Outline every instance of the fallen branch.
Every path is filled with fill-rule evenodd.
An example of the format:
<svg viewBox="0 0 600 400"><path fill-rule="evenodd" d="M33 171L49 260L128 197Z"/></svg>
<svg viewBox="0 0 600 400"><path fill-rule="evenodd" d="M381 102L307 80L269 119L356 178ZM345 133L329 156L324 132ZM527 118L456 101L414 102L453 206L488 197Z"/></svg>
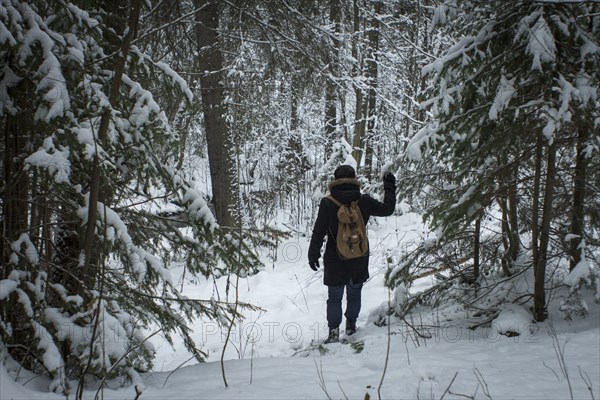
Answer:
<svg viewBox="0 0 600 400"><path fill-rule="evenodd" d="M191 357L180 364L167 376L163 384L163 388L165 386L167 382L171 375L172 375L176 372L184 365L191 360L195 358L195 356L193 356Z"/></svg>
<svg viewBox="0 0 600 400"><path fill-rule="evenodd" d="M443 393L440 398L440 400L443 400L444 396L450 391L450 389L458 374L458 372L456 372L453 377L450 383L447 387Z"/></svg>

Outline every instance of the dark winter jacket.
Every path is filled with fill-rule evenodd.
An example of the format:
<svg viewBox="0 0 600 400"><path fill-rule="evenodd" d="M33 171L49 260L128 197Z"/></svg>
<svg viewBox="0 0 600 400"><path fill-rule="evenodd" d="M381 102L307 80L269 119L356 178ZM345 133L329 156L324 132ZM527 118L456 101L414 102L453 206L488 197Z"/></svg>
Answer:
<svg viewBox="0 0 600 400"><path fill-rule="evenodd" d="M313 230L308 253L308 260L318 260L325 235L327 235L326 249L323 256L324 264L324 284L328 286L339 286L351 283L364 283L369 277L368 264L370 259L368 254L364 257L348 260L341 260L337 253L335 239L337 237L338 223L337 213L338 207L334 202L326 198L322 198L320 203L317 218ZM383 203L366 194L361 194L359 181L350 177L331 181L329 188L331 195L340 202L344 204L357 200L366 225L371 216L389 216L394 213L396 199L395 194L395 184L389 183L384 183L384 198Z"/></svg>

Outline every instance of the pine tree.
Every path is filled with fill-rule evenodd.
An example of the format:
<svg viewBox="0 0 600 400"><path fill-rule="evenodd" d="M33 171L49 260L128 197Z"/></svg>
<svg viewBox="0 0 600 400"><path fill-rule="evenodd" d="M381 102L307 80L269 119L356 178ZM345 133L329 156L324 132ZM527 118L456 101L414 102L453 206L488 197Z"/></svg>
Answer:
<svg viewBox="0 0 600 400"><path fill-rule="evenodd" d="M422 103L432 115L431 123L412 138L408 151L413 159L427 164L434 163L436 177L430 193L432 203L426 214L438 236L440 248L455 248L460 252L455 259L460 265L470 258L474 264L480 253L474 252L469 237L475 235L470 228L475 221L484 221L496 212L498 202L505 213L502 229L510 243L505 245L511 264L505 271L518 267L519 234L524 228L531 232L530 254L521 249L535 275L534 315L537 320L545 319L545 295L546 267L560 249L561 236L570 233L560 228L562 217L555 212L558 202L572 211L573 220L584 225L581 211L582 179L596 179L576 171L588 164L582 156L578 163L575 149L585 142L591 159L598 137L591 128L598 119L598 89L600 85L598 45L599 41L597 4L549 4L520 1L508 5L497 2L463 1L455 4L462 13L449 28L460 39L442 57L423 69L424 73L434 77L430 99ZM559 178L557 168L561 167L567 178ZM577 228L576 237L585 236L584 229Z"/></svg>
<svg viewBox="0 0 600 400"><path fill-rule="evenodd" d="M76 397L81 398L88 378L135 383L137 391L144 389L138 374L152 367L153 350L145 331L150 330L171 340L172 334L182 335L187 348L200 361L204 356L190 335L188 321L204 315L222 322L238 316L232 304L214 299L188 299L176 287L169 269L173 262L184 262L191 273L207 276L253 273L259 265L258 257L238 233L218 227L204 197L175 167L180 136L158 102L176 95L188 104L195 100L184 81L167 64L155 61L134 44L139 14L148 3L93 2L85 10L73 3L11 0L0 5L1 35L0 84L3 89L0 116L3 128L3 187L0 203L2 210L2 270L0 278L0 345L8 350L8 355L32 371L45 371L52 379L50 391L74 393L68 382L79 379ZM158 211L167 208L176 209L181 215L176 222Z"/></svg>

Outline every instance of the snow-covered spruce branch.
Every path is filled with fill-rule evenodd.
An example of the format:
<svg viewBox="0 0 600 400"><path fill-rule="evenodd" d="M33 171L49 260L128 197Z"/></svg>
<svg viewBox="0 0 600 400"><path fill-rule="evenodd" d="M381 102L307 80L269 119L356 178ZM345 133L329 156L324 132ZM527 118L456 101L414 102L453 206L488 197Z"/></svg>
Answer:
<svg viewBox="0 0 600 400"><path fill-rule="evenodd" d="M185 303L207 305L218 305L222 307L233 307L235 303L211 299L207 300L205 299L194 299L186 297L170 297L164 296L152 295L142 292L136 290L132 290L137 294L143 297L151 299L159 300L167 302L180 303ZM240 307L254 311L266 311L260 307L249 303L241 302L237 302Z"/></svg>
<svg viewBox="0 0 600 400"><path fill-rule="evenodd" d="M154 27L146 32L142 32L139 36L134 39L131 44L134 45L146 39L150 36L154 35L188 18L194 16L198 12L205 8L207 4L201 5L203 6L193 8L190 12L186 13L181 16L158 27ZM142 16L142 19L147 18L151 14L153 10L152 10L147 14ZM154 8L158 9L159 5Z"/></svg>
<svg viewBox="0 0 600 400"><path fill-rule="evenodd" d="M49 370L46 366L41 358L32 350L28 347L22 344L16 344L14 345L8 344L3 345L8 349L20 349L26 351L31 357L35 359L40 366L45 370L47 375L50 377L55 374L53 373L55 372ZM20 373L17 373L17 378L19 374ZM38 376L34 375L34 378Z"/></svg>
<svg viewBox="0 0 600 400"><path fill-rule="evenodd" d="M134 351L140 348L146 342L156 335L162 331L162 328L157 330L143 339L143 340L129 348L113 365L106 373L102 380L100 381L98 390L96 392L94 398L98 400L100 392L103 388L106 380L111 373L120 363L122 361L127 357ZM136 384L136 392L139 388Z"/></svg>

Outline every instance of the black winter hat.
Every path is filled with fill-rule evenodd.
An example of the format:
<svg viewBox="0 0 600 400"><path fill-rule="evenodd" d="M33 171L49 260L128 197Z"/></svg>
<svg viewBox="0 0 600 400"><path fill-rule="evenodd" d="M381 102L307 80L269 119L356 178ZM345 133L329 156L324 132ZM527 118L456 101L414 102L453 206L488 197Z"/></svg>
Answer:
<svg viewBox="0 0 600 400"><path fill-rule="evenodd" d="M350 178L356 178L356 174L355 170L352 166L348 165L342 165L337 168L336 169L334 173L334 177L337 181L337 179Z"/></svg>

